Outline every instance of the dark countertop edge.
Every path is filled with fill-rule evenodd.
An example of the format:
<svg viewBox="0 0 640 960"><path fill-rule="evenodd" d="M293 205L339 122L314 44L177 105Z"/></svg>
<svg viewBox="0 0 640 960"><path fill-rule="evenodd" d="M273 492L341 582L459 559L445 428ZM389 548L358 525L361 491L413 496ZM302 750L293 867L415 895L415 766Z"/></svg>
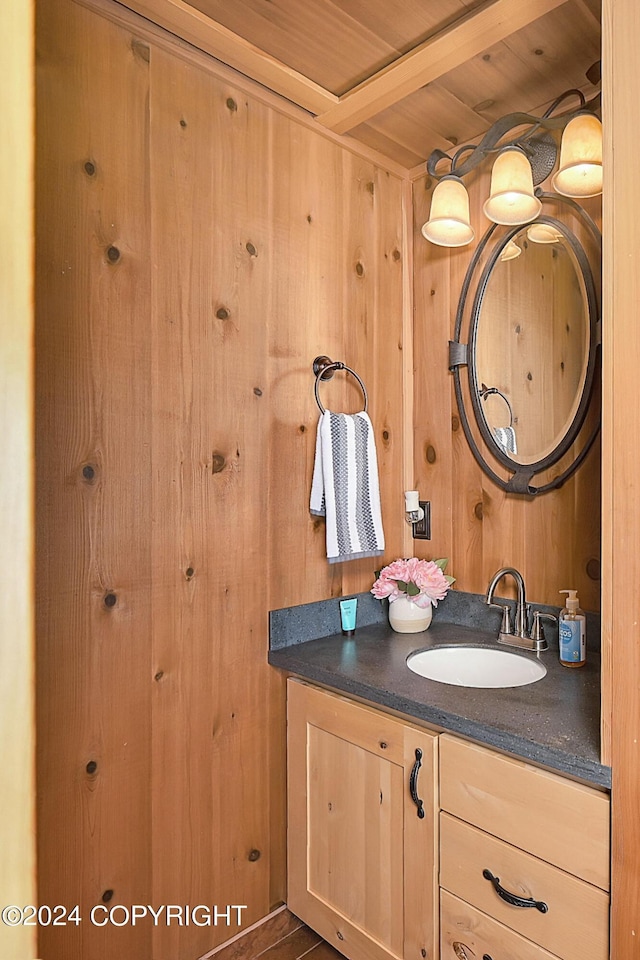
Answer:
<svg viewBox="0 0 640 960"><path fill-rule="evenodd" d="M525 761L529 760L562 775L566 775L595 786L611 789L611 768L596 762L579 758L490 726L400 696L387 689L383 691L377 687L354 680L348 680L333 672L296 658L294 646L269 652L268 661L272 666L282 669L303 679L314 681L339 692L359 697L383 709L393 709L407 717L421 720L444 732L458 733L478 743L488 745Z"/></svg>

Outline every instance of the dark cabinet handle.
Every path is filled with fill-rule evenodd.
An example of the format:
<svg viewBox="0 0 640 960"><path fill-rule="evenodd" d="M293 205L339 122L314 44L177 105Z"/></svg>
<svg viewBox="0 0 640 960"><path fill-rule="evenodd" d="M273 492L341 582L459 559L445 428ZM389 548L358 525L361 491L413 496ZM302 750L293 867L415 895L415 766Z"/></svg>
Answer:
<svg viewBox="0 0 640 960"><path fill-rule="evenodd" d="M492 874L486 867L483 871L483 877L491 882L496 892L504 901L513 906L523 908L537 908L541 913L545 913L549 910L546 903L529 898L523 898L508 891L500 885L499 879Z"/></svg>
<svg viewBox="0 0 640 960"><path fill-rule="evenodd" d="M417 807L417 816L421 819L425 817L423 801L418 797L417 788L417 782L423 754L421 749L416 748L415 753L415 761L411 772L409 785L411 798Z"/></svg>
<svg viewBox="0 0 640 960"><path fill-rule="evenodd" d="M458 960L471 960L471 957L475 956L474 952L465 944L459 941L452 941L452 947L453 951ZM494 960L489 954L485 953L483 956L482 960Z"/></svg>

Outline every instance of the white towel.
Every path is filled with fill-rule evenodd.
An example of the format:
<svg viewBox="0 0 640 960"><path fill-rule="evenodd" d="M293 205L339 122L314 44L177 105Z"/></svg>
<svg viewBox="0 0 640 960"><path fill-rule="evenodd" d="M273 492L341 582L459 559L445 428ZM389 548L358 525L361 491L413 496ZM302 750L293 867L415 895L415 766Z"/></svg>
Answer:
<svg viewBox="0 0 640 960"><path fill-rule="evenodd" d="M513 425L508 427L498 427L494 428L494 436L497 443L506 455L517 455L517 443L515 431Z"/></svg>
<svg viewBox="0 0 640 960"><path fill-rule="evenodd" d="M328 562L332 563L382 555L385 547L381 516L379 482L374 434L370 419L365 412L354 414L336 414L325 409L318 423L315 460L310 503L311 514L326 516L326 541Z"/></svg>

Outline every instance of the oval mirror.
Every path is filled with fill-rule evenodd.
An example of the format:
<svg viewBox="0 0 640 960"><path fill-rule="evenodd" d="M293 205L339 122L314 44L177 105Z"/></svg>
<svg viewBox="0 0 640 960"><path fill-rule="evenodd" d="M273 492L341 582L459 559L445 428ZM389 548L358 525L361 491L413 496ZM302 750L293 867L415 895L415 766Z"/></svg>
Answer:
<svg viewBox="0 0 640 960"><path fill-rule="evenodd" d="M591 397L600 335L599 309L592 269L584 249L570 228L558 219L542 216L534 223L509 229L495 240L495 225L490 228L480 244L467 273L456 320L456 340L451 343L450 368L456 378L456 394L466 437L481 467L504 489L529 495L558 487L578 467L596 436L600 422L567 468L551 481L538 488L531 483L534 476L557 463L575 443L583 425ZM458 371L466 363L468 367L469 395L478 429L489 454L515 474L508 481L497 475L481 452L468 424ZM468 348L459 341L467 296L473 292ZM566 201L576 208L599 245L600 234L590 217L572 201ZM472 278L488 249L488 255L474 292Z"/></svg>
<svg viewBox="0 0 640 960"><path fill-rule="evenodd" d="M567 434L575 417L585 388L590 348L589 305L582 268L571 244L563 233L546 224L537 223L519 230L501 249L490 273L475 317L474 344L469 363L474 389L482 400L479 406L488 431L500 448L512 459L521 464L533 464L547 457ZM540 241L531 239L537 235L545 238Z"/></svg>

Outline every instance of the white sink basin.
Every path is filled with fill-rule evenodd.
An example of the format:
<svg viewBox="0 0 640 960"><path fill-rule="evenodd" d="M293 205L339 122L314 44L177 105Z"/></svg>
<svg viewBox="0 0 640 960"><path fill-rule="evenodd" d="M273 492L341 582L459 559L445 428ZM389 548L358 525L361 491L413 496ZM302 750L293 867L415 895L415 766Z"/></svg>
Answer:
<svg viewBox="0 0 640 960"><path fill-rule="evenodd" d="M428 679L443 683L467 687L486 688L502 688L526 685L535 682L545 676L547 672L545 667L538 659L515 652L475 646L456 645L437 647L414 653L407 660L407 666L414 672Z"/></svg>

